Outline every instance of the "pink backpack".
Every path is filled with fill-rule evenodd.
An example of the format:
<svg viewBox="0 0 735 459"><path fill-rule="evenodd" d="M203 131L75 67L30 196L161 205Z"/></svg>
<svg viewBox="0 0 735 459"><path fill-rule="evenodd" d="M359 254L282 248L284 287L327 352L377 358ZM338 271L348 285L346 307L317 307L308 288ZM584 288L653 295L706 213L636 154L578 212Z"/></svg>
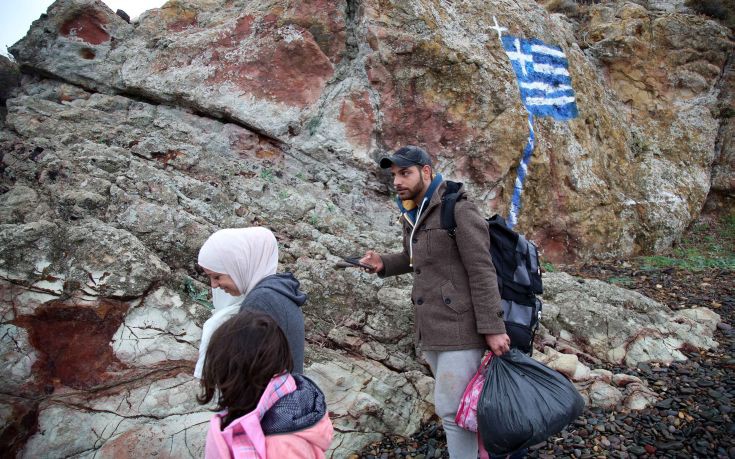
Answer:
<svg viewBox="0 0 735 459"><path fill-rule="evenodd" d="M297 389L295 380L288 372L272 378L265 390L255 410L233 421L222 431L221 423L227 412L216 413L210 421L210 426L207 436L205 451L205 459L266 459L266 445L265 436L262 430L260 422L267 411L281 398Z"/></svg>

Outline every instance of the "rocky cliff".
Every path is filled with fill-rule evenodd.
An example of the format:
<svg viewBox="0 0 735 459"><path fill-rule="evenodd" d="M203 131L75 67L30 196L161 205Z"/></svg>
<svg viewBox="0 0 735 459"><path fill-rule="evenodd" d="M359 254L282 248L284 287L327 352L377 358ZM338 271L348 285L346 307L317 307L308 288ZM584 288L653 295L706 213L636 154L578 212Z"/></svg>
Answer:
<svg viewBox="0 0 735 459"><path fill-rule="evenodd" d="M264 225L273 229L279 240L282 268L295 272L307 292L308 372L325 390L337 431L334 454L337 458L386 433L410 434L431 415L431 378L416 357L412 342L408 277L380 280L360 272L331 269L338 256L399 247L388 176L376 170L374 161L383 151L408 143L425 146L446 176L466 182L483 211L507 213L518 161L529 130L510 62L492 28L494 18L512 34L559 45L567 55L580 116L566 123L544 118L536 119L536 143L518 227L537 242L548 261L621 256L665 250L700 212L711 187L725 197L733 194L732 50L731 31L675 2L608 2L578 7L571 16L550 12L536 2L426 1L172 1L130 23L95 0L59 0L11 50L23 73L20 83L10 64L2 63L0 265L3 445L23 457L122 456L158 455L175 457L200 456L209 413L193 401L197 386L191 375L202 323L210 313L195 261L199 245L218 227ZM548 276L550 312L544 359L580 381L614 381L588 368L598 362L672 361L681 346L711 347L716 316L704 309L674 314L658 303L599 287L592 300L562 276ZM612 398L638 407L652 394L630 382ZM589 402L609 406L610 400L586 391ZM553 353L571 347L584 362ZM649 354L647 343L659 338L662 344ZM607 308L612 314L594 318L597 308Z"/></svg>

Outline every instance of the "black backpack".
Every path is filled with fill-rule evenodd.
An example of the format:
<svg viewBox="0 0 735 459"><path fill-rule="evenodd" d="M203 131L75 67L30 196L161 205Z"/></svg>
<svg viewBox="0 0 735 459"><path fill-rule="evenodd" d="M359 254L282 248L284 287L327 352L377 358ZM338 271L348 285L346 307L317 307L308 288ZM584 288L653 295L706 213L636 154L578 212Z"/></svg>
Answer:
<svg viewBox="0 0 735 459"><path fill-rule="evenodd" d="M535 295L543 293L543 289L537 247L523 236L510 229L503 218L497 214L487 220L489 228L490 253L496 272L507 334L511 340L511 346L529 354L533 352L533 340L539 325L542 303ZM454 209L457 200L466 198L458 192L462 183L447 181L447 188L442 198L440 221L442 229L446 229L450 236L454 237L457 224L455 220Z"/></svg>

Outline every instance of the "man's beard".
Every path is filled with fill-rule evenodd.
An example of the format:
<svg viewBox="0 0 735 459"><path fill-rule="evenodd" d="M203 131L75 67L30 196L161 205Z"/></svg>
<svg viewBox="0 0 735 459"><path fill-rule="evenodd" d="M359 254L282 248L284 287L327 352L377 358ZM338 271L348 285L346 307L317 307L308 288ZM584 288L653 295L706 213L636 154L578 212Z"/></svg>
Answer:
<svg viewBox="0 0 735 459"><path fill-rule="evenodd" d="M426 187L425 186L423 180L420 180L415 187L409 189L410 193L410 197L407 199L414 201L417 205L420 203L416 202L416 201L419 196L424 192Z"/></svg>

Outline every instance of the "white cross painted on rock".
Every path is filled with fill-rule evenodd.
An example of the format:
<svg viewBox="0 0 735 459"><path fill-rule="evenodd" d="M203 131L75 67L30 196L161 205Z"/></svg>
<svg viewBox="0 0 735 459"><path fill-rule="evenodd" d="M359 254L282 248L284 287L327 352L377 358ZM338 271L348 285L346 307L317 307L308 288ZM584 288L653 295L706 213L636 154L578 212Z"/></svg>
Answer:
<svg viewBox="0 0 735 459"><path fill-rule="evenodd" d="M495 16L493 16L493 18L494 26L489 28L496 30L498 34L499 39L501 39L502 35L502 33L508 30L507 28L499 26Z"/></svg>
<svg viewBox="0 0 735 459"><path fill-rule="evenodd" d="M533 59L532 55L523 53L520 44L520 42L517 38L514 43L515 51L507 51L507 56L512 60L518 61L521 67L522 72L524 76L527 75L526 63L533 63Z"/></svg>

